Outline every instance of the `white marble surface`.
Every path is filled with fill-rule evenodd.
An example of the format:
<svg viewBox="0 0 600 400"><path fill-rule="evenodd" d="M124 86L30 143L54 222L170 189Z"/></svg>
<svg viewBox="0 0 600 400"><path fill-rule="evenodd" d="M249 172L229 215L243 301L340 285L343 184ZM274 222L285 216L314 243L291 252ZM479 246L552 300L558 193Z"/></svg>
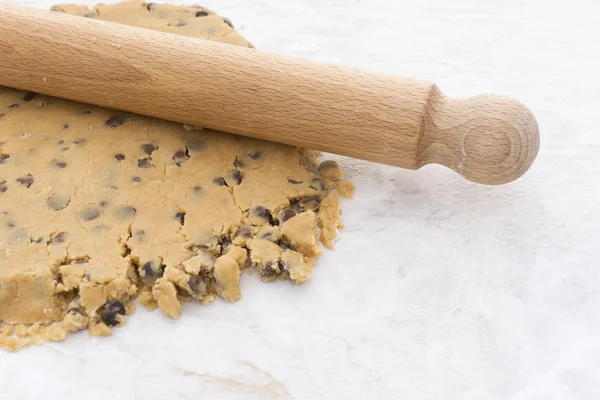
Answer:
<svg viewBox="0 0 600 400"><path fill-rule="evenodd" d="M344 204L346 226L336 250L321 257L311 282L298 287L287 283L261 284L256 276L243 278L244 298L233 305L218 300L213 306L185 305L182 317L175 321L141 310L111 338L89 338L84 334L74 335L65 342L30 349L14 354L0 352L0 399L18 399L293 399L600 400L600 95L600 3L596 0L546 1L412 0L206 0L202 3L230 18L259 48L434 81L450 96L495 92L516 97L529 106L539 120L543 144L537 161L526 177L504 187L482 187L467 182L451 172L431 165L416 173L357 161L343 161L349 175L356 183L356 198ZM52 2L31 0L22 3L48 6Z"/></svg>

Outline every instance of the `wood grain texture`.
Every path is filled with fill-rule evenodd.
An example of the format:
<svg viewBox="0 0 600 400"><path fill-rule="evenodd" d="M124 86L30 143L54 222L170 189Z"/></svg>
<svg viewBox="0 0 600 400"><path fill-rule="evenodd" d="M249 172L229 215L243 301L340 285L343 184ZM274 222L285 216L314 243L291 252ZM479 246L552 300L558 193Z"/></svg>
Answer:
<svg viewBox="0 0 600 400"><path fill-rule="evenodd" d="M472 181L487 184L500 184L512 181L527 171L538 153L539 139L537 123L529 110L513 99L490 95L464 99L445 98L433 83L379 74L207 41L19 6L0 4L0 84L17 88L268 140L413 169L432 163L445 165Z"/></svg>

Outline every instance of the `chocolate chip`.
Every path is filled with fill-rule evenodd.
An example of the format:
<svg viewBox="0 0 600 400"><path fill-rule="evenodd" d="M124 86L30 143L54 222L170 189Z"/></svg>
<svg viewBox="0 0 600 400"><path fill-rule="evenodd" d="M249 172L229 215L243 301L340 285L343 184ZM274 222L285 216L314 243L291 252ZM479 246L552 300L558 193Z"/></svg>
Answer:
<svg viewBox="0 0 600 400"><path fill-rule="evenodd" d="M227 248L228 247L232 244L232 241L229 239L223 239L220 245L221 245L221 252L223 253Z"/></svg>
<svg viewBox="0 0 600 400"><path fill-rule="evenodd" d="M148 3L146 6L147 10L149 11L153 11L153 10L156 5L156 3Z"/></svg>
<svg viewBox="0 0 600 400"><path fill-rule="evenodd" d="M0 154L0 165L5 164L6 162L10 157L10 155L6 154Z"/></svg>
<svg viewBox="0 0 600 400"><path fill-rule="evenodd" d="M63 127L64 130L69 129L70 125L68 124L64 124Z"/></svg>
<svg viewBox="0 0 600 400"><path fill-rule="evenodd" d="M195 276L190 276L188 280L188 287L189 285L191 291L195 293L198 293L200 288L200 284L202 283L202 277L197 275L193 275Z"/></svg>
<svg viewBox="0 0 600 400"><path fill-rule="evenodd" d="M28 92L23 96L23 100L26 102L29 102L33 100L36 95L36 93L32 92Z"/></svg>
<svg viewBox="0 0 600 400"><path fill-rule="evenodd" d="M104 304L101 309L101 318L104 323L108 326L112 327L118 325L119 321L118 316L119 314L123 316L126 314L125 308L121 302L117 301L111 301Z"/></svg>
<svg viewBox="0 0 600 400"><path fill-rule="evenodd" d="M92 112L92 111L88 109L89 110L85 110L81 112L81 115L84 116L90 115Z"/></svg>
<svg viewBox="0 0 600 400"><path fill-rule="evenodd" d="M235 234L235 237L239 237L250 238L252 237L252 232L251 228L246 226L239 227Z"/></svg>
<svg viewBox="0 0 600 400"><path fill-rule="evenodd" d="M283 223L297 215L297 213L294 209L290 208L285 208L279 212L278 217L278 218L282 224Z"/></svg>
<svg viewBox="0 0 600 400"><path fill-rule="evenodd" d="M310 183L309 186L311 188L318 191L324 191L327 189L327 185L323 179L319 178L313 178Z"/></svg>
<svg viewBox="0 0 600 400"><path fill-rule="evenodd" d="M76 307L68 309L67 313L73 315L83 315L83 311L81 307Z"/></svg>
<svg viewBox="0 0 600 400"><path fill-rule="evenodd" d="M108 202L103 200L104 201L102 201L99 203L100 207L104 208L105 207L108 205Z"/></svg>
<svg viewBox="0 0 600 400"><path fill-rule="evenodd" d="M54 165L58 166L57 167L62 169L66 167L67 165L68 164L64 162L54 161Z"/></svg>
<svg viewBox="0 0 600 400"><path fill-rule="evenodd" d="M114 159L118 161L123 161L125 159L125 155L121 153L119 153L114 155Z"/></svg>
<svg viewBox="0 0 600 400"><path fill-rule="evenodd" d="M65 141L62 139L57 142L57 143L59 146L64 144Z"/></svg>
<svg viewBox="0 0 600 400"><path fill-rule="evenodd" d="M264 265L260 273L264 276L269 277L278 275L280 271L279 270L279 266L277 262L267 261Z"/></svg>
<svg viewBox="0 0 600 400"><path fill-rule="evenodd" d="M172 157L172 159L176 165L180 167L181 166L190 158L187 149L186 150L186 151L181 150L174 153Z"/></svg>
<svg viewBox="0 0 600 400"><path fill-rule="evenodd" d="M177 212L174 216L174 219L178 220L181 225L184 225L185 221L185 213L181 212Z"/></svg>
<svg viewBox="0 0 600 400"><path fill-rule="evenodd" d="M117 212L117 216L122 219L131 219L136 216L137 211L134 207L128 206L123 206L118 208Z"/></svg>
<svg viewBox="0 0 600 400"><path fill-rule="evenodd" d="M160 263L159 263L155 261L149 261L145 263L144 264L141 269L143 273L143 277L147 279L151 278L155 278L162 274L163 271L161 267Z"/></svg>
<svg viewBox="0 0 600 400"><path fill-rule="evenodd" d="M275 237L275 236L274 232L267 231L267 232L262 233L260 236L261 239L269 239Z"/></svg>
<svg viewBox="0 0 600 400"><path fill-rule="evenodd" d="M141 168L145 169L149 168L153 166L151 163L151 158L144 158L138 160L138 167Z"/></svg>
<svg viewBox="0 0 600 400"><path fill-rule="evenodd" d="M195 15L197 17L204 17L209 15L209 13L205 11L197 11Z"/></svg>
<svg viewBox="0 0 600 400"><path fill-rule="evenodd" d="M139 183L141 182L141 178L139 177L133 177L132 180L134 183Z"/></svg>
<svg viewBox="0 0 600 400"><path fill-rule="evenodd" d="M0 118L4 117L6 115L4 113L0 113Z"/></svg>
<svg viewBox="0 0 600 400"><path fill-rule="evenodd" d="M248 153L248 155L251 159L256 160L261 158L262 157L262 153L259 151L255 151L257 152L252 152Z"/></svg>
<svg viewBox="0 0 600 400"><path fill-rule="evenodd" d="M95 219L99 217L101 211L99 207L94 205L89 205L91 206L86 206L80 213L80 218L84 221L90 221Z"/></svg>
<svg viewBox="0 0 600 400"><path fill-rule="evenodd" d="M242 181L242 177L240 171L238 170L231 170L228 174L226 178L226 180L229 186L239 185Z"/></svg>
<svg viewBox="0 0 600 400"><path fill-rule="evenodd" d="M5 193L8 189L6 182L4 181L5 182L0 182L0 193Z"/></svg>
<svg viewBox="0 0 600 400"><path fill-rule="evenodd" d="M300 208L304 210L308 209L314 211L315 211L320 207L321 199L320 195L310 195L298 200L297 204Z"/></svg>
<svg viewBox="0 0 600 400"><path fill-rule="evenodd" d="M149 155L152 155L153 152L159 149L159 148L157 145L149 143L150 144L144 144L140 146L140 149L145 153Z"/></svg>
<svg viewBox="0 0 600 400"><path fill-rule="evenodd" d="M217 177L213 179L213 183L219 186L226 186L226 182L224 178L222 177Z"/></svg>
<svg viewBox="0 0 600 400"><path fill-rule="evenodd" d="M142 242L144 240L145 236L145 231L143 230L136 230L134 234L136 239L138 242Z"/></svg>
<svg viewBox="0 0 600 400"><path fill-rule="evenodd" d="M15 227L15 223L11 221L8 221L6 224L6 225L8 228L12 228Z"/></svg>
<svg viewBox="0 0 600 400"><path fill-rule="evenodd" d="M336 162L332 160L327 160L325 161L324 161L319 165L317 169L319 173L323 174L327 173L325 172L329 170L336 168L335 169L339 168L337 162Z"/></svg>
<svg viewBox="0 0 600 400"><path fill-rule="evenodd" d="M57 194L53 194L49 199L48 197L47 203L50 208L55 211L59 211L64 209L69 205L70 201L70 197L64 196Z"/></svg>
<svg viewBox="0 0 600 400"><path fill-rule="evenodd" d="M9 109L14 109L20 107L20 105L15 103L8 106Z"/></svg>
<svg viewBox="0 0 600 400"><path fill-rule="evenodd" d="M34 178L30 175L28 175L17 179L16 181L21 184L27 188L30 188L33 183L34 183Z"/></svg>
<svg viewBox="0 0 600 400"><path fill-rule="evenodd" d="M198 193L202 192L203 187L201 185L197 185L195 186L191 189L194 193Z"/></svg>
<svg viewBox="0 0 600 400"><path fill-rule="evenodd" d="M270 221L272 220L272 216L269 210L268 210L262 206L257 206L252 209L251 214L252 215L265 220Z"/></svg>
<svg viewBox="0 0 600 400"><path fill-rule="evenodd" d="M288 177L287 180L289 183L294 184L299 184L303 183L303 181L295 180L291 178Z"/></svg>
<svg viewBox="0 0 600 400"><path fill-rule="evenodd" d="M244 168L244 166L245 166L243 162L236 157L235 161L234 162L234 166L238 168Z"/></svg>
<svg viewBox="0 0 600 400"><path fill-rule="evenodd" d="M120 116L112 116L107 120L105 124L109 127L112 128L116 128L121 126L125 122L124 117Z"/></svg>
<svg viewBox="0 0 600 400"><path fill-rule="evenodd" d="M56 235L52 237L51 242L53 244L58 244L63 243L67 240L68 236L68 233L64 232L61 232Z"/></svg>
<svg viewBox="0 0 600 400"><path fill-rule="evenodd" d="M231 21L227 18L223 18L224 23L225 23L231 27L233 30L234 28L234 27Z"/></svg>
<svg viewBox="0 0 600 400"><path fill-rule="evenodd" d="M83 144L87 142L87 139L85 139L81 138L83 139L78 139L74 141L75 146L76 145L80 145Z"/></svg>

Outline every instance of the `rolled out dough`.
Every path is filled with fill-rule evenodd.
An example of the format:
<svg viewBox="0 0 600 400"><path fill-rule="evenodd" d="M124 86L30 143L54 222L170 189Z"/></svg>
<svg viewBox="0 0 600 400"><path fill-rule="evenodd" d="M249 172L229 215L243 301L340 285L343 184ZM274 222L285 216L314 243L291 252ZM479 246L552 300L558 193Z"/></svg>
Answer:
<svg viewBox="0 0 600 400"><path fill-rule="evenodd" d="M331 248L341 224L338 194L350 195L352 187L333 160L318 164L316 152L208 130L0 87L0 346L14 350L44 340L61 340L70 332L89 328L91 335L107 335L133 312L133 298L151 309L157 307L170 317L179 316L181 303L192 300L210 303L218 296L233 302L241 297L239 283L242 270L255 267L263 280L288 279L298 283L309 279L315 259L321 252L320 242ZM249 47L250 43L234 31L231 22L200 6L185 7L132 1L115 5L100 5L92 9L85 6L63 5L52 7L56 11Z"/></svg>

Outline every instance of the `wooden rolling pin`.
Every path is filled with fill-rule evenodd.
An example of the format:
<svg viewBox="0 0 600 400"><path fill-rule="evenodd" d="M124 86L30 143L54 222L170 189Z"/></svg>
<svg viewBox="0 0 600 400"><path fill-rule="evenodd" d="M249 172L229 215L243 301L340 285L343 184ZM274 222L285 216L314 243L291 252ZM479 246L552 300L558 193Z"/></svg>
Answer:
<svg viewBox="0 0 600 400"><path fill-rule="evenodd" d="M485 184L502 184L520 177L531 165L539 149L538 125L531 112L517 101L505 97L489 95L460 99L446 98L433 83L362 71L203 40L19 6L0 4L0 85L12 87L262 139L413 169L432 163L445 165L470 180Z"/></svg>

